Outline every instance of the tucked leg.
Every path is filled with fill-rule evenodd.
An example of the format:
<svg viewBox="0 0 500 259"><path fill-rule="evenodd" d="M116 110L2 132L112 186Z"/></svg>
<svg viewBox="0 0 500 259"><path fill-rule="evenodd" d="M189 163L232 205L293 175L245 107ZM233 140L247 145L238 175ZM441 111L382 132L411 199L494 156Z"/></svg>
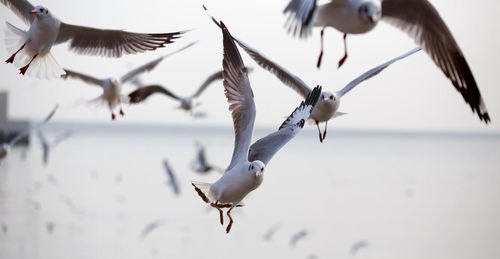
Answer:
<svg viewBox="0 0 500 259"><path fill-rule="evenodd" d="M227 212L227 216L229 217L230 221L226 229L226 233L229 233L231 229L233 222L234 222L230 214L230 213L234 206L230 208Z"/></svg>
<svg viewBox="0 0 500 259"><path fill-rule="evenodd" d="M346 40L347 34L344 34L343 39L344 43L344 47L345 53L343 57L339 60L338 64L338 68L340 68L343 64L347 58L348 56L347 51Z"/></svg>
<svg viewBox="0 0 500 259"><path fill-rule="evenodd" d="M35 54L27 65L21 68L20 69L20 74L25 75L26 72L30 65L33 61L38 55L38 54L39 53Z"/></svg>
<svg viewBox="0 0 500 259"><path fill-rule="evenodd" d="M327 131L327 127L328 121L326 121L325 124L325 126L322 138L324 140L326 136Z"/></svg>
<svg viewBox="0 0 500 259"><path fill-rule="evenodd" d="M318 131L319 135L319 139L322 144L323 141L322 134L320 128L319 127L319 123L317 120L315 121Z"/></svg>
<svg viewBox="0 0 500 259"><path fill-rule="evenodd" d="M317 64L317 68L321 68L320 67L322 61L324 45L324 31L326 27L327 26L323 27L320 34L321 36L321 41L320 39L321 44L321 48L319 57L318 58Z"/></svg>
<svg viewBox="0 0 500 259"><path fill-rule="evenodd" d="M24 44L19 48L21 49L17 50L14 54L11 54L13 55L4 62L8 63L13 63L14 60L17 53L22 50L25 46L25 44Z"/></svg>
<svg viewBox="0 0 500 259"><path fill-rule="evenodd" d="M126 115L125 114L122 109L121 102L119 99L120 111L119 109L119 114L122 116Z"/></svg>

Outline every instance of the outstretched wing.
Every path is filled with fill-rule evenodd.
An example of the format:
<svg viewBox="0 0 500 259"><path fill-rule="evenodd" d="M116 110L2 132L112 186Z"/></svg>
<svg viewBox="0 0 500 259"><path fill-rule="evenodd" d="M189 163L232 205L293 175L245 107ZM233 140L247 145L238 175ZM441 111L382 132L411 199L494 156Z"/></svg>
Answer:
<svg viewBox="0 0 500 259"><path fill-rule="evenodd" d="M180 98L171 92L167 89L159 85L148 85L150 86L145 86L138 89L132 92L128 95L130 104L131 103L139 103L143 101L153 94L160 93L166 95L175 99L180 100Z"/></svg>
<svg viewBox="0 0 500 259"><path fill-rule="evenodd" d="M27 24L30 25L33 21L35 17L34 16L31 12L35 8L32 4L25 0L1 0L2 4L9 8L20 18Z"/></svg>
<svg viewBox="0 0 500 259"><path fill-rule="evenodd" d="M223 59L223 83L225 90L225 94L230 105L229 109L232 113L235 136L235 143L231 162L226 171L229 171L234 165L246 161L252 135L256 112L255 105L253 98L253 94L244 65L239 52L235 44L233 39L225 25L221 21L221 28L223 35L223 44L224 48Z"/></svg>
<svg viewBox="0 0 500 259"><path fill-rule="evenodd" d="M175 194L178 195L180 194L180 191L178 183L175 175L167 160L165 158L164 160L164 167L167 175L169 179L169 183L172 187Z"/></svg>
<svg viewBox="0 0 500 259"><path fill-rule="evenodd" d="M360 83L376 75L393 63L404 58L421 50L421 47L418 47L414 49L389 61L369 70L353 80L349 83L342 89L336 92L336 94L339 98L341 97L351 90Z"/></svg>
<svg viewBox="0 0 500 259"><path fill-rule="evenodd" d="M473 75L462 52L447 26L442 19L437 11L428 0L384 0L382 3L382 19L405 31L427 52L434 62L444 73L451 81L454 86L462 95L466 103L468 103L474 113L477 113L480 119L487 123L490 121L490 118Z"/></svg>
<svg viewBox="0 0 500 259"><path fill-rule="evenodd" d="M103 80L98 79L94 77L81 73L67 69L65 69L63 70L67 73L65 75L61 75L61 78L66 79L70 77L71 78L78 79L83 81L89 84L92 84L97 86L104 87L105 85L105 81Z"/></svg>
<svg viewBox="0 0 500 259"><path fill-rule="evenodd" d="M287 27L287 31L294 36L298 36L302 38L306 38L311 34L314 23L313 19L316 8L316 0L291 0L283 12L284 14L289 13L285 27Z"/></svg>
<svg viewBox="0 0 500 259"><path fill-rule="evenodd" d="M174 32L170 33L138 33L128 32L121 30L113 30L99 29L75 25L68 24L61 22L59 33L55 43L61 43L70 40L70 50L74 51L79 54L88 55L96 55L119 58L124 54L131 54L154 50L172 42L181 36L185 31Z"/></svg>
<svg viewBox="0 0 500 259"><path fill-rule="evenodd" d="M250 148L248 156L248 160L251 161L259 160L267 165L271 159L277 152L280 149L298 133L303 127L305 122L309 116L321 93L321 86L316 86L301 104L292 113L282 124L277 132L272 133L267 136L256 141Z"/></svg>
<svg viewBox="0 0 500 259"><path fill-rule="evenodd" d="M37 123L26 129L11 140L8 144L10 146L12 146L18 141L30 133L30 132L39 128L48 122L53 116L58 108L59 105L56 105L46 118L40 122Z"/></svg>
<svg viewBox="0 0 500 259"><path fill-rule="evenodd" d="M156 67L164 58L171 56L184 50L192 46L197 43L197 41L189 44L175 51L162 56L156 59L136 68L130 71L121 77L120 80L121 83L125 83L135 78L140 74L145 72L150 71Z"/></svg>
<svg viewBox="0 0 500 259"><path fill-rule="evenodd" d="M286 69L268 59L263 55L256 50L242 41L238 39L233 37L234 39L247 53L258 65L272 73L283 83L288 86L294 90L304 98L306 98L311 91L310 87L299 78L286 70ZM212 16L208 13L208 9L204 6L203 6L205 10L214 23L221 27L220 23Z"/></svg>

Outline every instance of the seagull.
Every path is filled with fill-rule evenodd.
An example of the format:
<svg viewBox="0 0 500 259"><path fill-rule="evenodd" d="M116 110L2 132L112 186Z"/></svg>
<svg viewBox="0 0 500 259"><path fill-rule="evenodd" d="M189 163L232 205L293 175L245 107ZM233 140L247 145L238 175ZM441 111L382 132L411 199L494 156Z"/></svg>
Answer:
<svg viewBox="0 0 500 259"><path fill-rule="evenodd" d="M208 203L219 211L221 224L223 225L223 212L221 208L229 208L227 215L230 220L225 233L229 233L233 223L230 213L233 208L243 206L242 201L247 194L259 187L263 180L265 166L279 149L295 136L302 128L304 123L318 99L321 87L316 87L300 105L285 121L277 131L259 140L250 146L256 111L252 89L239 52L226 26L221 21L221 28L223 36L223 83L233 120L235 135L234 149L231 161L224 174L215 183L211 184L193 181L192 184L195 190L204 202Z"/></svg>
<svg viewBox="0 0 500 259"><path fill-rule="evenodd" d="M49 142L41 130L38 130L37 133L38 138L42 147L43 153L43 159L44 165L47 165L48 161L49 153L51 149L74 134L73 130L68 130L59 135L50 143Z"/></svg>
<svg viewBox="0 0 500 259"><path fill-rule="evenodd" d="M165 158L163 161L165 170L167 175L169 179L168 184L170 184L171 185L174 192L174 194L178 196L180 193L180 189L175 175L167 160Z"/></svg>
<svg viewBox="0 0 500 259"><path fill-rule="evenodd" d="M143 240L153 231L159 227L165 224L166 224L166 220L164 218L150 222L146 227L145 226L141 233L140 238Z"/></svg>
<svg viewBox="0 0 500 259"><path fill-rule="evenodd" d="M322 5L317 5L315 0L291 0L283 13L289 13L288 26L288 31L301 37L310 36L313 26L322 27L321 34L321 51L318 61L319 68L323 51L323 32L326 27L331 26L344 33L344 41L345 55L339 62L339 68L347 58L346 34L358 34L365 33L373 29L379 20L383 20L406 32L425 50L435 63L451 81L454 86L462 95L465 101L483 122L488 123L490 118L473 75L462 52L444 21L431 3L427 0L332 0Z"/></svg>
<svg viewBox="0 0 500 259"><path fill-rule="evenodd" d="M327 124L330 119L346 114L338 111L340 104L340 99L348 92L360 83L376 75L393 63L410 55L420 50L422 48L418 47L385 63L373 68L369 70L350 82L342 89L336 92L330 92L326 91L322 92L319 100L317 104L314 108L308 120L316 124L318 131L320 143L326 138L327 129ZM312 88L307 85L304 81L281 66L265 57L264 55L244 42L235 37L233 37L237 44L243 48L256 63L273 74L283 83L295 91L304 98L310 93ZM209 17L220 27L219 22L212 16L208 13L208 9L204 6L203 6ZM325 122L325 127L322 133L319 127L319 122Z"/></svg>
<svg viewBox="0 0 500 259"><path fill-rule="evenodd" d="M12 139L8 142L1 145L0 150L0 162L6 157L9 151L11 146L15 145L18 141L26 136L31 132L38 129L45 124L52 118L56 111L58 107L58 105L56 105L46 118L40 122L26 129L22 132L17 135Z"/></svg>
<svg viewBox="0 0 500 259"><path fill-rule="evenodd" d="M209 164L207 161L205 153L205 149L203 145L201 143L197 142L195 143L197 150L197 155L196 160L193 167L196 172L201 173L207 173L213 170L219 171L219 172L223 173L224 171L225 170L221 168L214 165Z"/></svg>
<svg viewBox="0 0 500 259"><path fill-rule="evenodd" d="M304 238L308 235L308 231L304 229L296 233L291 237L290 242L290 246L292 246L294 247L298 241Z"/></svg>
<svg viewBox="0 0 500 259"><path fill-rule="evenodd" d="M74 70L65 69L66 74L61 78L66 79L69 77L81 80L89 84L100 86L103 90L103 94L92 101L103 101L107 104L111 112L111 119L115 121L116 117L114 110L115 106L119 106L119 114L124 117L124 113L121 104L128 101L128 97L121 94L121 88L123 84L129 82L142 73L150 71L156 67L165 58L180 52L197 43L193 42L184 47L155 59L126 73L119 79L112 77L104 79L100 79L81 73L73 71Z"/></svg>
<svg viewBox="0 0 500 259"><path fill-rule="evenodd" d="M64 23L54 16L45 6L34 6L26 0L0 0L3 4L17 14L29 27L28 31L22 30L7 22L5 41L8 50L14 53L4 62L9 63L16 61L16 66L22 66L19 73L24 75L27 71L31 75L46 79L55 78L65 74L64 70L60 67L50 52L52 45L70 41L70 50L82 55L95 55L119 58L124 54L132 54L156 49L170 43L181 36L186 31L181 31L169 33L136 33L119 30L105 30Z"/></svg>
<svg viewBox="0 0 500 259"><path fill-rule="evenodd" d="M263 237L264 240L266 241L270 241L279 228L279 226L280 225L276 224L274 225L269 229L268 230Z"/></svg>
<svg viewBox="0 0 500 259"><path fill-rule="evenodd" d="M191 113L194 109L202 103L197 102L197 99L208 86L213 82L217 80L222 80L222 71L217 71L209 76L201 85L195 93L190 96L180 97L173 93L171 91L160 85L150 85L141 87L129 94L129 103L140 103L147 99L150 96L154 94L159 93L163 94L179 101L180 103L179 108ZM246 68L246 72L251 72L252 68Z"/></svg>
<svg viewBox="0 0 500 259"><path fill-rule="evenodd" d="M360 249L365 247L369 246L369 243L366 241L362 240L354 243L351 248L350 252L352 256L355 256Z"/></svg>

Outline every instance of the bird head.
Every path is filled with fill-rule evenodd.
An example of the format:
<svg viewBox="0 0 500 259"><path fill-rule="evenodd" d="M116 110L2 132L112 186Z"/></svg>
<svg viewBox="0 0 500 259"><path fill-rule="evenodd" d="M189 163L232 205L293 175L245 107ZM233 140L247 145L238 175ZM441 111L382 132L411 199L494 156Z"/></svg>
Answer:
<svg viewBox="0 0 500 259"><path fill-rule="evenodd" d="M381 16L381 8L380 1L368 1L361 4L358 9L358 13L361 20L366 23L372 25L374 25L380 20Z"/></svg>
<svg viewBox="0 0 500 259"><path fill-rule="evenodd" d="M249 171L257 178L261 178L263 175L265 166L264 163L258 160L251 162L250 166L249 167Z"/></svg>
<svg viewBox="0 0 500 259"><path fill-rule="evenodd" d="M49 16L49 11L46 7L40 6L36 6L31 12L31 14L35 15L38 18L43 18Z"/></svg>
<svg viewBox="0 0 500 259"><path fill-rule="evenodd" d="M337 97L334 93L328 92L322 92L319 100L320 102L329 103L333 103L337 101Z"/></svg>

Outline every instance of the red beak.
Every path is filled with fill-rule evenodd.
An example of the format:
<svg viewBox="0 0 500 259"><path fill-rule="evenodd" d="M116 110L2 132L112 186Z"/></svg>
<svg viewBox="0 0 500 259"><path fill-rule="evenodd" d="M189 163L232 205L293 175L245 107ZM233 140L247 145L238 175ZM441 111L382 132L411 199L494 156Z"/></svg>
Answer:
<svg viewBox="0 0 500 259"><path fill-rule="evenodd" d="M34 15L38 13L37 12L36 10L32 10L31 13L32 14Z"/></svg>

